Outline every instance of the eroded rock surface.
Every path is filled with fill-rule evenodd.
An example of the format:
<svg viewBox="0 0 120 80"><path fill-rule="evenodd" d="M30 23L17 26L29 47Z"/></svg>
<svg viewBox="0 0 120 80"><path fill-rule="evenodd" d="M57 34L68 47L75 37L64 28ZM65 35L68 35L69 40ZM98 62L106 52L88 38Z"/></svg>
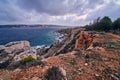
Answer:
<svg viewBox="0 0 120 80"><path fill-rule="evenodd" d="M82 32L84 31L80 32L79 37L76 41L75 48L76 49L81 50L85 50L92 44L93 40L93 35L88 33L89 32Z"/></svg>
<svg viewBox="0 0 120 80"><path fill-rule="evenodd" d="M25 58L29 56L30 55L34 58L36 59L37 57L36 51L31 47L29 42L27 41L17 41L15 42L11 42L5 45L1 45L0 48L0 68L4 68L11 64L18 63L16 62L20 61Z"/></svg>

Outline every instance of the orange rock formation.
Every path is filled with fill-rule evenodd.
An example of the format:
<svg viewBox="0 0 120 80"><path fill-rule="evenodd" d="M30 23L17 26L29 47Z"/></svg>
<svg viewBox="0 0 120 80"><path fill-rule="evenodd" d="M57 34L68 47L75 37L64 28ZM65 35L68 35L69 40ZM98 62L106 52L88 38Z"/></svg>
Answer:
<svg viewBox="0 0 120 80"><path fill-rule="evenodd" d="M80 50L86 50L91 44L93 40L93 35L88 33L89 32L82 32L84 31L80 32L79 37L76 41L75 48L75 49Z"/></svg>

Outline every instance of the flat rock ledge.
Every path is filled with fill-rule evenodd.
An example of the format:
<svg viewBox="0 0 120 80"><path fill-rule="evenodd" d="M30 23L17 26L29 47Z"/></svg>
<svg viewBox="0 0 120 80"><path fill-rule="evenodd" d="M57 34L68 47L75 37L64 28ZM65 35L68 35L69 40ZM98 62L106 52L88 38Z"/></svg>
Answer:
<svg viewBox="0 0 120 80"><path fill-rule="evenodd" d="M29 56L31 56L35 59L37 59L37 54L35 50L31 47L29 41L15 41L17 42L12 42L8 43L5 45L0 45L0 68L4 68L11 64L12 62L12 64L20 61Z"/></svg>

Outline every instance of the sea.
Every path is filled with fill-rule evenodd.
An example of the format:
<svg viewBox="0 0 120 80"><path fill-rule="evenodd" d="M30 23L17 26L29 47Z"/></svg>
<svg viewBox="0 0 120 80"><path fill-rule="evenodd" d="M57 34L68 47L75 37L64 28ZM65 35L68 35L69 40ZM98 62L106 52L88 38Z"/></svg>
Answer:
<svg viewBox="0 0 120 80"><path fill-rule="evenodd" d="M5 45L7 43L17 41L22 41L26 40L30 42L30 45L33 47L38 46L42 46L46 45L44 46L49 46L55 42L55 41L58 37L58 36L55 31L61 29L63 29L63 27L20 27L18 28L15 27L11 28L0 28L0 45Z"/></svg>

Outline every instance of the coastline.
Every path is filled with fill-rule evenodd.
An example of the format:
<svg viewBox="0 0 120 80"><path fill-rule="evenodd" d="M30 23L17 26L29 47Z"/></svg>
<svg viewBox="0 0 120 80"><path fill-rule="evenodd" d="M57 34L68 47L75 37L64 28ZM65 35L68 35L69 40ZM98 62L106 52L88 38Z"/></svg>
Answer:
<svg viewBox="0 0 120 80"><path fill-rule="evenodd" d="M83 51L77 50L75 50L76 40L77 40L81 37L78 36L81 35L81 31L83 31L84 30L80 28L73 28L69 29L63 29L57 32L64 33L64 37L65 37L61 42L57 41L48 48L44 48L48 46L46 46L41 48L36 51L30 46L28 41L23 42L16 44L17 43L14 44L3 46L0 47L0 55L4 56L0 58L1 62L0 63L0 75L1 79L4 79L4 76L7 77L7 76L12 74L12 78L10 75L9 80L13 79L14 80L24 79L27 78L31 80L35 77L40 78L44 77L44 75L51 67L55 66L58 68L63 68L61 69L65 72L67 72L67 76L68 80L75 80L77 75L78 80L80 80L82 76L83 78L83 80L87 78L88 79L89 79L86 75L93 79L97 77L101 77L103 79L107 80L111 79L109 77L111 76L106 77L106 74L104 77L104 71L105 73L107 72L107 75L113 75L112 78L117 75L118 76L117 78L119 79L119 59L120 57L118 51L120 52L120 47L119 43L120 36L113 34L108 33L94 32L96 31L92 32L97 36L94 37L94 41L91 43L89 43L95 47L91 46L87 49ZM32 61L28 61L23 64L21 61L31 58L30 56L33 56ZM111 40L112 37L112 45L111 42L106 42L107 40ZM86 33L90 33L93 31L84 31ZM84 42L84 40L86 39L82 38L79 40ZM59 39L63 38L63 35L59 36L62 37ZM77 73L75 74L74 75L74 70ZM82 46L83 44L77 43ZM110 73L107 71L111 71L111 73ZM89 39L90 39L90 37L86 38ZM93 74L88 74L88 73L92 73ZM110 46L113 45L115 46ZM72 73L73 75L70 74ZM70 77L72 76L73 78ZM116 50L116 54L115 52ZM30 75L30 79L29 77Z"/></svg>
<svg viewBox="0 0 120 80"><path fill-rule="evenodd" d="M42 48L48 49L49 47L50 49L50 45L51 46L58 42L62 42L65 38L65 34L58 32L58 30L54 31L53 33L55 37L55 39L53 43L49 45L45 45L44 43L43 45L31 46L36 50ZM60 28L59 30L61 30Z"/></svg>
<svg viewBox="0 0 120 80"><path fill-rule="evenodd" d="M25 40L29 41L31 45L32 46L45 45L43 44L47 45L51 45L55 40L55 35L56 34L52 33L60 28L54 27L47 28L49 27L45 28L35 28L37 27L31 28L32 27L28 28L23 27L21 28L8 28L10 29L6 28L2 29L4 28L0 28L0 34L2 34L4 35L1 35L0 40L0 45L4 45L10 42L16 41L20 41Z"/></svg>

